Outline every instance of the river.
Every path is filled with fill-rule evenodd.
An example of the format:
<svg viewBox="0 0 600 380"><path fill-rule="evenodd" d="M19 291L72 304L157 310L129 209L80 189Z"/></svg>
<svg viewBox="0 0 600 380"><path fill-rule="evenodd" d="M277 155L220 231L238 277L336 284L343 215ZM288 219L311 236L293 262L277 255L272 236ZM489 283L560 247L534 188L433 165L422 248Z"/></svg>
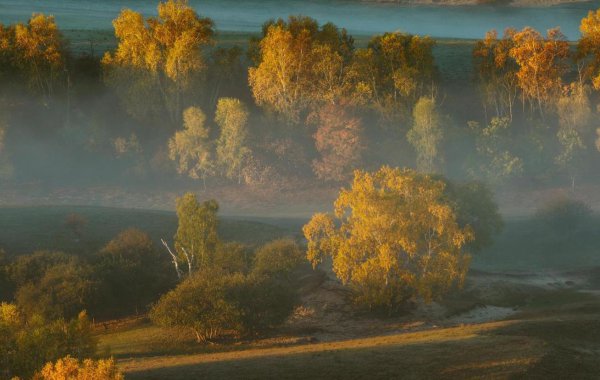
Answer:
<svg viewBox="0 0 600 380"><path fill-rule="evenodd" d="M331 21L357 35L368 35L390 31L401 31L435 37L472 39L481 37L490 29L504 30L508 26L519 28L530 26L542 31L559 25L570 41L579 38L579 23L589 10L599 7L599 2L578 3L542 8L516 8L481 6L447 7L423 6L403 6L392 4L377 4L345 0L191 0L190 3L200 14L214 19L218 30L230 32L258 32L263 22L270 18L285 17L291 14L301 14L311 16L322 22ZM111 22L125 6L149 16L156 14L156 1L148 0L0 0L0 22L7 24L26 21L34 11L54 15L61 29L104 30L111 28Z"/></svg>

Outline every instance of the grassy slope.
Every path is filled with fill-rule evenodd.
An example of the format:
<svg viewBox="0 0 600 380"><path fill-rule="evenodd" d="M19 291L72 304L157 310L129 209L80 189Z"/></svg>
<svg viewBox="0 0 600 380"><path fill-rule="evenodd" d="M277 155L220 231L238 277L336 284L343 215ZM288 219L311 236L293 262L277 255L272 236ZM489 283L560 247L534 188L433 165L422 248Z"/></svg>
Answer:
<svg viewBox="0 0 600 380"><path fill-rule="evenodd" d="M0 208L0 247L11 254L29 253L36 250L60 250L73 253L90 253L98 249L124 229L135 227L147 232L158 244L161 238L170 240L177 229L177 218L174 212L161 211L91 207L47 206L49 207L10 207ZM254 221L244 221L231 218L221 218L220 234L225 241L234 240L249 244L260 243L291 234L287 226L281 227ZM71 213L81 214L88 221L80 241L64 225L65 217Z"/></svg>
<svg viewBox="0 0 600 380"><path fill-rule="evenodd" d="M289 379L311 378L316 379L328 379L451 378L550 378L592 379L600 370L600 322L597 315L600 310L596 303L592 313L564 314L462 326L331 342L267 348L245 347L227 347L225 352L208 352L196 354L131 357L119 360L119 365L129 379L262 379L266 378ZM138 330L133 336L141 337L150 330Z"/></svg>

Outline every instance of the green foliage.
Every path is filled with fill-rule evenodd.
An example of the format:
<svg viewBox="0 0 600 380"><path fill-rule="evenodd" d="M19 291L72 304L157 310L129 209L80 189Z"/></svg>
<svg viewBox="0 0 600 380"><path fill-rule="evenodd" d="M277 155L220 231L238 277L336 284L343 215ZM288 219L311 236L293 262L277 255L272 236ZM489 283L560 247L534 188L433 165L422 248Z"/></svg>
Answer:
<svg viewBox="0 0 600 380"><path fill-rule="evenodd" d="M202 203L198 202L196 195L192 193L186 193L185 195L177 199L176 208L178 219L178 228L175 237L175 247L181 261L185 260L189 274L196 270L209 267L212 263L215 250L219 242L218 231L217 233L218 221L217 214L219 206L217 202L213 200L206 201Z"/></svg>
<svg viewBox="0 0 600 380"><path fill-rule="evenodd" d="M165 256L158 252L149 236L140 230L131 228L122 232L107 244L95 257L94 270L100 282L100 294L95 303L102 306L98 310L104 312L111 311L119 313L139 312L158 297L173 281L173 277L167 276L171 273Z"/></svg>
<svg viewBox="0 0 600 380"><path fill-rule="evenodd" d="M248 134L247 125L249 114L247 108L242 102L237 99L231 98L221 98L218 102L215 117L215 121L220 128L220 136L217 142L216 152L219 164L224 170L225 176L230 179L237 179L238 183L241 183L242 177L242 171L247 164L251 154L251 151L247 145Z"/></svg>
<svg viewBox="0 0 600 380"><path fill-rule="evenodd" d="M484 183L478 182L454 183L450 181L446 181L446 192L449 199L454 205L457 215L457 221L462 227L470 226L474 233L474 239L468 243L469 250L473 252L478 252L492 245L494 236L501 232L503 225L502 215L500 215L498 206L494 201L493 193Z"/></svg>
<svg viewBox="0 0 600 380"><path fill-rule="evenodd" d="M231 287L243 282L244 278L242 274L228 274L212 269L199 271L187 278L174 289L163 296L150 312L150 318L155 324L165 327L175 327L188 329L194 333L198 342L204 342L212 340L220 336L225 330L240 331L240 311L228 297L228 292Z"/></svg>
<svg viewBox="0 0 600 380"><path fill-rule="evenodd" d="M426 97L421 97L417 102L413 111L413 127L408 131L407 138L417 152L417 167L419 171L426 173L434 173L440 171L440 165L443 161L440 151L441 142L444 136L444 132L441 125L441 117L437 109L435 99Z"/></svg>
<svg viewBox="0 0 600 380"><path fill-rule="evenodd" d="M250 266L250 254L248 248L242 244L234 242L228 242L226 243L219 243L216 248L214 256L210 267L212 267L227 273L247 273Z"/></svg>
<svg viewBox="0 0 600 380"><path fill-rule="evenodd" d="M490 182L496 184L511 178L517 177L523 173L523 160L514 153L514 137L511 138L511 120L507 117L494 117L488 126L481 128L478 122L470 122L469 126L476 137L476 149L477 155L474 175L482 175Z"/></svg>
<svg viewBox="0 0 600 380"><path fill-rule="evenodd" d="M69 355L81 359L95 355L97 342L92 333L90 323L85 312L80 313L75 319L68 321L62 319L54 320L46 320L39 316L25 317L15 305L1 303L0 311L0 374L9 378L13 376L19 376L23 378L28 378L41 368L47 362Z"/></svg>
<svg viewBox="0 0 600 380"><path fill-rule="evenodd" d="M290 239L278 239L264 245L257 250L254 257L254 262L252 270L253 273L260 276L269 276L280 275L289 276L293 270L297 268L304 260L303 253L297 243Z"/></svg>

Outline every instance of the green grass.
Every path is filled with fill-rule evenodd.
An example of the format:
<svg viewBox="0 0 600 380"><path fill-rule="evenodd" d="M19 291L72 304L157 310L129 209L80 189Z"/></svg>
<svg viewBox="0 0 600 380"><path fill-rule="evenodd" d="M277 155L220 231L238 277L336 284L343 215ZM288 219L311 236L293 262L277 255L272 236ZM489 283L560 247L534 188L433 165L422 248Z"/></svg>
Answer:
<svg viewBox="0 0 600 380"><path fill-rule="evenodd" d="M138 228L148 233L157 244L163 238L170 242L177 228L177 218L174 212L100 207L47 206L45 207L8 207L0 208L0 247L10 254L24 254L39 250L58 250L70 253L93 253L117 235L120 231L132 227ZM222 218L219 229L220 236L227 241L237 241L248 244L260 244L292 233L288 227L283 227L256 221L240 220L232 218ZM70 213L78 213L88 221L80 240L63 224Z"/></svg>

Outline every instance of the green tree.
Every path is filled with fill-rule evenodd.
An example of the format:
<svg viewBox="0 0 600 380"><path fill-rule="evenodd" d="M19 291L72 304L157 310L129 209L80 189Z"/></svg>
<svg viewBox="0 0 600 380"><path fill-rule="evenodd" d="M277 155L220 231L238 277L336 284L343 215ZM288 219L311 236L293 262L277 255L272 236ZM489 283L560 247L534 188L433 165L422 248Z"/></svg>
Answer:
<svg viewBox="0 0 600 380"><path fill-rule="evenodd" d="M205 115L198 107L190 107L184 111L183 115L184 125L184 129L176 132L174 136L169 140L169 155L170 159L177 162L177 170L180 174L184 174L195 179L202 179L205 190L206 188L206 178L214 173L214 164L212 152L212 146L209 139L210 135L210 129L205 125L206 119Z"/></svg>
<svg viewBox="0 0 600 380"><path fill-rule="evenodd" d="M174 238L176 254L172 253L174 262L179 275L178 262L184 262L187 266L187 271L189 275L198 270L208 268L213 264L215 252L220 242L217 229L218 225L218 202L211 200L200 203L197 198L193 193L188 193L177 199L176 208L178 219L178 228Z"/></svg>
<svg viewBox="0 0 600 380"><path fill-rule="evenodd" d="M247 123L249 115L247 108L240 100L232 98L221 98L218 102L215 117L215 121L220 128L220 136L217 142L216 150L218 163L222 167L227 178L232 179L237 179L239 184L242 180L242 172L252 154L247 142L248 136Z"/></svg>
<svg viewBox="0 0 600 380"><path fill-rule="evenodd" d="M475 122L469 122L469 126L471 130L475 135L475 140L477 156L475 159L475 170L474 175L482 174L489 182L497 184L511 178L517 177L523 173L523 160L514 153L515 136L511 134L511 122L509 116L500 118L494 117L487 126L481 128L479 123Z"/></svg>
<svg viewBox="0 0 600 380"><path fill-rule="evenodd" d="M303 254L297 243L290 239L279 239L268 243L259 248L256 252L254 258L254 262L252 270L254 274L263 276L264 275L280 275L289 276L304 260Z"/></svg>
<svg viewBox="0 0 600 380"><path fill-rule="evenodd" d="M407 138L409 142L415 149L417 153L417 167L419 171L426 173L433 173L440 170L440 164L444 161L440 152L440 146L444 136L444 132L441 125L441 117L437 109L436 103L433 98L421 97L415 105L413 112L413 127L408 131Z"/></svg>
<svg viewBox="0 0 600 380"><path fill-rule="evenodd" d="M240 331L240 310L227 298L229 288L237 283L243 282L244 278L242 274L227 274L211 269L206 269L187 278L174 289L163 296L150 312L150 318L157 325L167 327L174 327L186 329L193 333L198 343L210 341L220 336L225 330Z"/></svg>
<svg viewBox="0 0 600 380"><path fill-rule="evenodd" d="M168 264L158 252L149 236L145 233L137 229L131 228L120 233L96 254L94 266L94 271L99 278L102 298L97 304L102 305L101 310L105 312L117 311L119 313L138 312L157 298L166 289L173 280L164 274Z"/></svg>
<svg viewBox="0 0 600 380"><path fill-rule="evenodd" d="M333 258L333 271L340 280L351 287L357 304L372 309L383 308L390 312L402 306L412 298L417 297L427 300L439 298L456 286L461 286L466 275L470 258L466 245L475 238L471 225L460 226L455 205L446 196L444 182L408 169L383 167L375 173L357 171L350 188L342 189L334 205L334 215L317 213L303 229L308 245L307 257L314 267L322 262L324 257L329 256Z"/></svg>

